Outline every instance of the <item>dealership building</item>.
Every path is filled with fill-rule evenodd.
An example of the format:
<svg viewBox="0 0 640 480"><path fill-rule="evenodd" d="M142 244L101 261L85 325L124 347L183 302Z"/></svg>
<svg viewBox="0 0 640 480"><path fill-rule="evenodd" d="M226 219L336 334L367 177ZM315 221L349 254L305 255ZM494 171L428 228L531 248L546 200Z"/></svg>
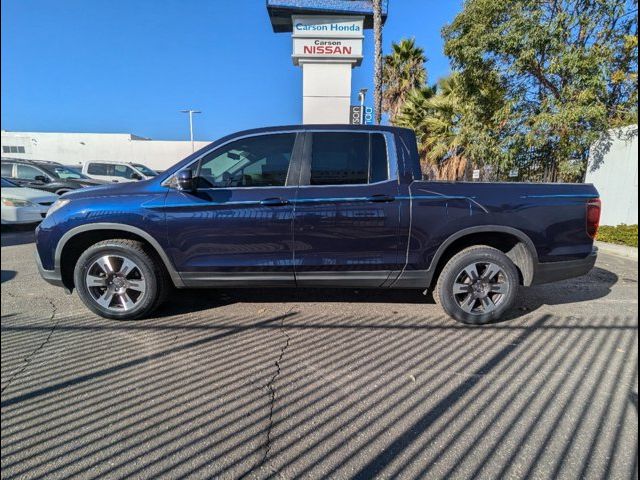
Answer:
<svg viewBox="0 0 640 480"><path fill-rule="evenodd" d="M130 134L120 133L66 133L1 131L2 157L55 161L65 165L78 166L87 161L119 161L141 163L157 170L164 170L192 153L191 141L178 141L154 140ZM193 142L196 151L210 142Z"/></svg>

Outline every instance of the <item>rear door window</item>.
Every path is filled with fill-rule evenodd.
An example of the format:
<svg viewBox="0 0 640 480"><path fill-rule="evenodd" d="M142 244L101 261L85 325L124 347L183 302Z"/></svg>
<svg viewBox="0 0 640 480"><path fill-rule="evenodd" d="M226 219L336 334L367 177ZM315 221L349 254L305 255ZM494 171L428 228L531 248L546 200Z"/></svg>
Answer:
<svg viewBox="0 0 640 480"><path fill-rule="evenodd" d="M87 173L91 175L101 175L106 176L110 175L109 172L109 167L110 165L102 163L90 163L87 169Z"/></svg>
<svg viewBox="0 0 640 480"><path fill-rule="evenodd" d="M35 180L36 176L47 176L41 170L30 165L18 164L17 167L17 178L27 180Z"/></svg>
<svg viewBox="0 0 640 480"><path fill-rule="evenodd" d="M370 156L369 183L374 183L386 180L389 178L386 140L382 134L370 134Z"/></svg>
<svg viewBox="0 0 640 480"><path fill-rule="evenodd" d="M114 171L113 176L129 179L133 178L134 170L128 166L116 164L115 166L114 164Z"/></svg>
<svg viewBox="0 0 640 480"><path fill-rule="evenodd" d="M388 179L386 142L382 134L377 134L346 132L314 132L312 136L311 159L310 164L309 185L352 185L374 183Z"/></svg>
<svg viewBox="0 0 640 480"><path fill-rule="evenodd" d="M4 177L13 177L13 164L9 163L2 163L1 166L1 175Z"/></svg>

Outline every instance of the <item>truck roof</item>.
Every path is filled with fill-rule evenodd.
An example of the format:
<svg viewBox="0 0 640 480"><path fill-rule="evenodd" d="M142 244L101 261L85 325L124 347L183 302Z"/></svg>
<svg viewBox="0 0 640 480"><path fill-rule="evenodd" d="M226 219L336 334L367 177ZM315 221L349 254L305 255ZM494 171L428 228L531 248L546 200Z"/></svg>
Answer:
<svg viewBox="0 0 640 480"><path fill-rule="evenodd" d="M368 130L366 131L375 130L386 131L407 130L401 127L386 125L364 125L342 124L294 124L290 125L283 125L257 128L246 130L247 131L263 131L286 130L352 130L357 131ZM243 132L235 132L235 134L241 133Z"/></svg>
<svg viewBox="0 0 640 480"><path fill-rule="evenodd" d="M338 130L345 131L368 131L397 132L404 131L413 133L412 130L400 127L383 125L362 125L340 124L295 124L293 125L285 125L265 127L256 128L234 132L219 139L214 142L215 143L240 136L271 132L304 131L334 131Z"/></svg>

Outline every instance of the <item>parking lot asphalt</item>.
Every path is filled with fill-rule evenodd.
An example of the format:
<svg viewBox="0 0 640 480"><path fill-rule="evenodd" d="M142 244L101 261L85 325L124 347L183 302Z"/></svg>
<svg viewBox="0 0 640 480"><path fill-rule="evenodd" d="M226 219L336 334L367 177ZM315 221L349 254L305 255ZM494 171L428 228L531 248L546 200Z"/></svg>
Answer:
<svg viewBox="0 0 640 480"><path fill-rule="evenodd" d="M413 291L315 290L208 290L176 292L153 319L125 323L102 319L85 310L78 298L43 282L36 272L32 231L2 232L1 433L1 478L163 478L542 478L638 478L638 320L637 261L602 253L594 270L583 278L521 290L519 303L506 321L483 327L464 326L445 317L431 299Z"/></svg>

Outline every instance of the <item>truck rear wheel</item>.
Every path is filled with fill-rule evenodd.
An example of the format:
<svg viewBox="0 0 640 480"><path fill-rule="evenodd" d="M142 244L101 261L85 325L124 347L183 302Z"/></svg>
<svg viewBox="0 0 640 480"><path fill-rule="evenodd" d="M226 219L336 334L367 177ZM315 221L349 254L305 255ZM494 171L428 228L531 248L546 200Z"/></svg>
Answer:
<svg viewBox="0 0 640 480"><path fill-rule="evenodd" d="M145 249L143 243L127 239L113 239L99 242L88 248L79 258L74 270L74 281L79 297L88 308L102 317L122 320L137 319L148 315L160 305L164 299L169 287L164 269Z"/></svg>
<svg viewBox="0 0 640 480"><path fill-rule="evenodd" d="M474 324L485 324L498 320L514 304L519 284L519 275L517 269L511 260L502 251L486 246L475 246L464 249L451 258L447 263L439 276L434 293L434 298L451 317L463 323Z"/></svg>

